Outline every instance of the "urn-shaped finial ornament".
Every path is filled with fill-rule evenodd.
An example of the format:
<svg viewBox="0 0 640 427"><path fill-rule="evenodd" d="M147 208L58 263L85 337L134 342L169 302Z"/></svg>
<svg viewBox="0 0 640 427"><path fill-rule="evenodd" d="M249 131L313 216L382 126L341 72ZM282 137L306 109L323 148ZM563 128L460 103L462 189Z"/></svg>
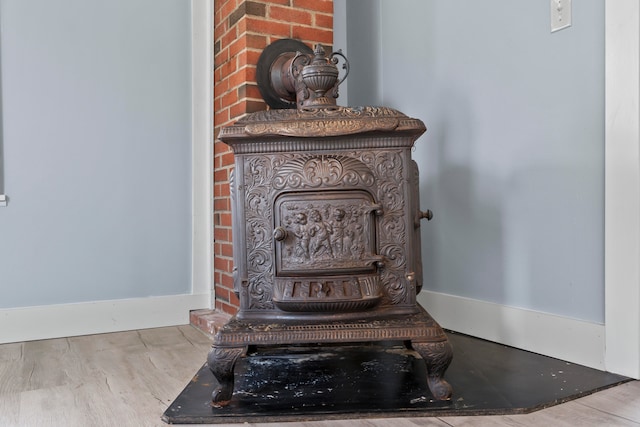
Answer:
<svg viewBox="0 0 640 427"><path fill-rule="evenodd" d="M273 108L290 108L307 109L336 107L338 95L338 87L346 78L349 72L349 62L341 50L327 54L322 44L317 44L313 51L303 43L293 39L285 39L274 42L263 51L257 65L257 78L258 86L267 104ZM345 71L341 79L338 65L341 57L343 61L341 68Z"/></svg>
<svg viewBox="0 0 640 427"><path fill-rule="evenodd" d="M303 54L298 52L291 63L291 75L296 81L296 99L297 107L303 109L335 106L338 95L338 87L344 80L347 76L349 68L348 62L341 51L331 53L327 58L324 47L320 44L316 44L314 51L313 56ZM338 56L344 58L343 68L345 69L345 75L339 80L339 71L337 65L339 61Z"/></svg>

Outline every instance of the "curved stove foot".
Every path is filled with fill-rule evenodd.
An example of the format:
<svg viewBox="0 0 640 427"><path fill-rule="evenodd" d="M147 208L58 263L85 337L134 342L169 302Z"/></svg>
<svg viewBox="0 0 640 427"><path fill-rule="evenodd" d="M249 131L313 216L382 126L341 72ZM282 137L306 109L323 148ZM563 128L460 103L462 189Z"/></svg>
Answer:
<svg viewBox="0 0 640 427"><path fill-rule="evenodd" d="M237 360L240 356L246 353L246 347L221 347L214 344L209 353L207 359L208 367L216 378L219 384L212 393L212 406L217 407L223 407L228 405L233 394L234 384L234 367Z"/></svg>
<svg viewBox="0 0 640 427"><path fill-rule="evenodd" d="M448 341L442 341L438 342L411 342L412 348L418 352L424 360L427 368L427 380L429 388L435 399L440 400L450 400L452 393L452 387L447 381L443 379L444 374L450 363L453 356L452 347Z"/></svg>

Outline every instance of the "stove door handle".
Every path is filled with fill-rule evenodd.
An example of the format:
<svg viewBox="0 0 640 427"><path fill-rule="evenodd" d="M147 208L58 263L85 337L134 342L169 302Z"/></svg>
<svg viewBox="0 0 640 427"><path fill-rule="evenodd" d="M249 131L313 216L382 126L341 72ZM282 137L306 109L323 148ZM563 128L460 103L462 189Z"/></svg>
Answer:
<svg viewBox="0 0 640 427"><path fill-rule="evenodd" d="M273 236L274 240L278 241L282 241L286 239L288 234L286 229L281 226L279 226L274 229Z"/></svg>
<svg viewBox="0 0 640 427"><path fill-rule="evenodd" d="M433 213L431 210L427 210L425 211L419 211L419 219L426 219L429 221L431 221L433 217Z"/></svg>
<svg viewBox="0 0 640 427"><path fill-rule="evenodd" d="M381 269L385 267L385 257L380 255L373 255L369 262L372 266L378 269Z"/></svg>
<svg viewBox="0 0 640 427"><path fill-rule="evenodd" d="M366 206L366 212L369 213L373 212L376 216L381 216L384 214L383 207L381 204L372 204L368 206Z"/></svg>

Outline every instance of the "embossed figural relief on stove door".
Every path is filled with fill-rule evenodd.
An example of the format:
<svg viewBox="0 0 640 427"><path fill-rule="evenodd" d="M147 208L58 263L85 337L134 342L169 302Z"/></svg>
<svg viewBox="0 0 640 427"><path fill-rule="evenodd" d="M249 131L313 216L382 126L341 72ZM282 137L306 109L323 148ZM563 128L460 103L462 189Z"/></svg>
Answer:
<svg viewBox="0 0 640 427"><path fill-rule="evenodd" d="M277 199L275 205L276 241L276 275L273 298L276 306L286 311L327 311L364 309L376 305L382 297L377 265L382 262L382 257L376 254L374 214L382 214L381 206L374 203L371 195L364 191L347 191L287 193Z"/></svg>
<svg viewBox="0 0 640 427"><path fill-rule="evenodd" d="M406 181L402 150L376 150L330 154L297 153L266 155L247 155L244 162L244 187L246 199L252 208L247 211L247 271L249 280L244 284L241 294L249 298L248 307L255 309L276 307L284 311L350 311L366 309L380 304L387 305L414 303L406 270L406 252L407 232L404 220Z"/></svg>

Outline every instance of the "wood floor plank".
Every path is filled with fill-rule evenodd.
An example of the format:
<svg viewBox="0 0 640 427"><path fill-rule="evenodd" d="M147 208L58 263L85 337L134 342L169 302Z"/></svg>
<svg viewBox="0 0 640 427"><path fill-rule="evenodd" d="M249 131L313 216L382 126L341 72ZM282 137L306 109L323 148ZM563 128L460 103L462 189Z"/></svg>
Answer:
<svg viewBox="0 0 640 427"><path fill-rule="evenodd" d="M21 359L23 353L24 343L11 343L7 344L0 345L0 362L12 361L16 361Z"/></svg>
<svg viewBox="0 0 640 427"><path fill-rule="evenodd" d="M532 427L545 426L564 427L587 426L638 427L639 424L613 414L609 414L580 404L575 401L571 401L560 405L554 406L528 414L517 415L475 417L448 417L442 419L453 427L487 427L491 426Z"/></svg>
<svg viewBox="0 0 640 427"><path fill-rule="evenodd" d="M423 427L448 427L447 423L438 418L432 417L423 417L419 418L400 418L378 419L366 420L370 423L369 425L379 427L393 426L402 427L414 427L418 426Z"/></svg>
<svg viewBox="0 0 640 427"><path fill-rule="evenodd" d="M20 393L14 390L13 392L0 394L0 426L10 426L19 425L19 413L20 397Z"/></svg>
<svg viewBox="0 0 640 427"><path fill-rule="evenodd" d="M24 378L16 373L21 372L23 365L23 361L5 361L0 363L0 397L11 394L15 394L24 390Z"/></svg>
<svg viewBox="0 0 640 427"><path fill-rule="evenodd" d="M211 347L213 341L211 337L208 336L204 333L198 329L189 325L182 325L177 327L178 331L182 334L184 338L190 342L195 346L205 346L207 349Z"/></svg>
<svg viewBox="0 0 640 427"><path fill-rule="evenodd" d="M51 388L73 383L82 377L82 362L70 348L69 341L65 338L48 340L27 342L24 346L22 359L23 363L20 372L20 377L23 382L22 390L37 390L43 388Z"/></svg>
<svg viewBox="0 0 640 427"><path fill-rule="evenodd" d="M73 337L68 338L69 344L72 349L81 356L86 358L90 358L95 354L104 351L112 351L116 350L129 353L134 352L146 351L146 349L136 330L123 332Z"/></svg>
<svg viewBox="0 0 640 427"><path fill-rule="evenodd" d="M577 400L576 402L603 412L616 415L640 424L640 381L633 381Z"/></svg>
<svg viewBox="0 0 640 427"><path fill-rule="evenodd" d="M437 418L431 417L419 418L419 424L416 424L415 420L406 418L388 418L366 419L337 420L317 421L282 423L250 423L250 427L341 427L414 427L418 425L426 427L448 427L448 424ZM238 427L237 423L234 427Z"/></svg>

